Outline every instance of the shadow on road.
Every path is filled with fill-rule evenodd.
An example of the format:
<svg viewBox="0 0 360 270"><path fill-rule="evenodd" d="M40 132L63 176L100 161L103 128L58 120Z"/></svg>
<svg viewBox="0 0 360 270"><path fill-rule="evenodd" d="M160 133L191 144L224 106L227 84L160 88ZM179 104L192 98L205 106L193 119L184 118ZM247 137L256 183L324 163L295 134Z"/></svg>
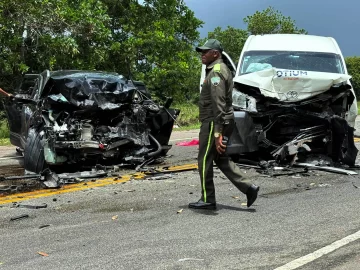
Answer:
<svg viewBox="0 0 360 270"><path fill-rule="evenodd" d="M189 210L193 211L193 212L205 215L214 215L214 216L219 214L218 212L222 210L230 210L234 211L243 212L255 213L256 211L256 209L252 208L247 209L239 207L237 207L221 204L217 204L217 209L215 210L205 210L189 208ZM178 206L181 208L188 208L188 205L184 205L182 206Z"/></svg>

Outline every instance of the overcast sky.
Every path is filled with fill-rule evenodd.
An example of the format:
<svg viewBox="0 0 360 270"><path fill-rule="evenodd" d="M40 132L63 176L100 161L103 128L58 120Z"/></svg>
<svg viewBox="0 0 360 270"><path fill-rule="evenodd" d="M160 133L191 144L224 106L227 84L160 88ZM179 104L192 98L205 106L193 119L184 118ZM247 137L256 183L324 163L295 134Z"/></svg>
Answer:
<svg viewBox="0 0 360 270"><path fill-rule="evenodd" d="M220 26L224 29L228 26L245 29L243 18L253 14L257 11L261 11L271 6L278 10L285 16L289 16L296 21L297 28L303 28L308 31L308 34L334 37L337 41L341 49L344 56L360 56L360 0L263 0L185 0L185 2L190 9L194 11L196 17L205 22L202 28L198 29L202 37L205 37L209 31L213 31L215 27Z"/></svg>

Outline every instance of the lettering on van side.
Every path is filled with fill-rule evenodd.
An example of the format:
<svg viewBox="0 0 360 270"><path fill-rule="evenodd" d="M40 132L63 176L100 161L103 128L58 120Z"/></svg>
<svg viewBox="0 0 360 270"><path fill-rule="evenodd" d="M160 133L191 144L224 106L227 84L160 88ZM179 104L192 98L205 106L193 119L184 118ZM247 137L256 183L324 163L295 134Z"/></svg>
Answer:
<svg viewBox="0 0 360 270"><path fill-rule="evenodd" d="M291 70L277 70L276 73L277 77L294 77L307 76L308 74L308 72L307 71Z"/></svg>

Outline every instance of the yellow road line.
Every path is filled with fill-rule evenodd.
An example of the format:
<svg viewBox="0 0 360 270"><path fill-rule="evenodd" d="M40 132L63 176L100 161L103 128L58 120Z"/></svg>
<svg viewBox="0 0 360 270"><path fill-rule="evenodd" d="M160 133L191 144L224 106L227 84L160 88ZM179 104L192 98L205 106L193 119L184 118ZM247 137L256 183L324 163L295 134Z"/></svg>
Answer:
<svg viewBox="0 0 360 270"><path fill-rule="evenodd" d="M23 193L19 193L11 195L7 195L0 198L0 205L32 199L46 197L66 193L74 192L88 189L98 187L109 185L126 182L132 179L140 179L138 175L134 177L133 175L126 175L117 180L116 181L116 177L102 179L94 181L73 184L63 186L61 189L46 189L28 192Z"/></svg>
<svg viewBox="0 0 360 270"><path fill-rule="evenodd" d="M360 142L360 138L354 138L354 142Z"/></svg>
<svg viewBox="0 0 360 270"><path fill-rule="evenodd" d="M59 189L45 189L34 191L9 195L1 196L0 194L0 205L32 199L38 198L47 197L60 194L74 192L88 189L96 187L111 185L119 183L123 183L133 179L135 180L139 180L143 179L147 176L152 176L144 173L135 173L128 175L124 175L120 177L111 177L94 181L95 182L91 181L73 184L66 185ZM187 170L192 170L197 169L197 164L187 164L185 165L167 167L165 171L160 168L158 171L159 173L164 172L175 172Z"/></svg>

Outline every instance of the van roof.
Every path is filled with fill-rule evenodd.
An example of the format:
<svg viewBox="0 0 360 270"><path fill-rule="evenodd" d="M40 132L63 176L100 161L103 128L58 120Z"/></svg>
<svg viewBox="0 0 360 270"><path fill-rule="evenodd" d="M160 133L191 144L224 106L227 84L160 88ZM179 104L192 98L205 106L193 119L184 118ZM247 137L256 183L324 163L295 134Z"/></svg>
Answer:
<svg viewBox="0 0 360 270"><path fill-rule="evenodd" d="M266 35L251 35L246 42L244 46L243 51L251 51L255 50L266 51L298 51L319 52L341 54L340 48L335 40L331 37L316 36L312 35L294 34L268 34Z"/></svg>

